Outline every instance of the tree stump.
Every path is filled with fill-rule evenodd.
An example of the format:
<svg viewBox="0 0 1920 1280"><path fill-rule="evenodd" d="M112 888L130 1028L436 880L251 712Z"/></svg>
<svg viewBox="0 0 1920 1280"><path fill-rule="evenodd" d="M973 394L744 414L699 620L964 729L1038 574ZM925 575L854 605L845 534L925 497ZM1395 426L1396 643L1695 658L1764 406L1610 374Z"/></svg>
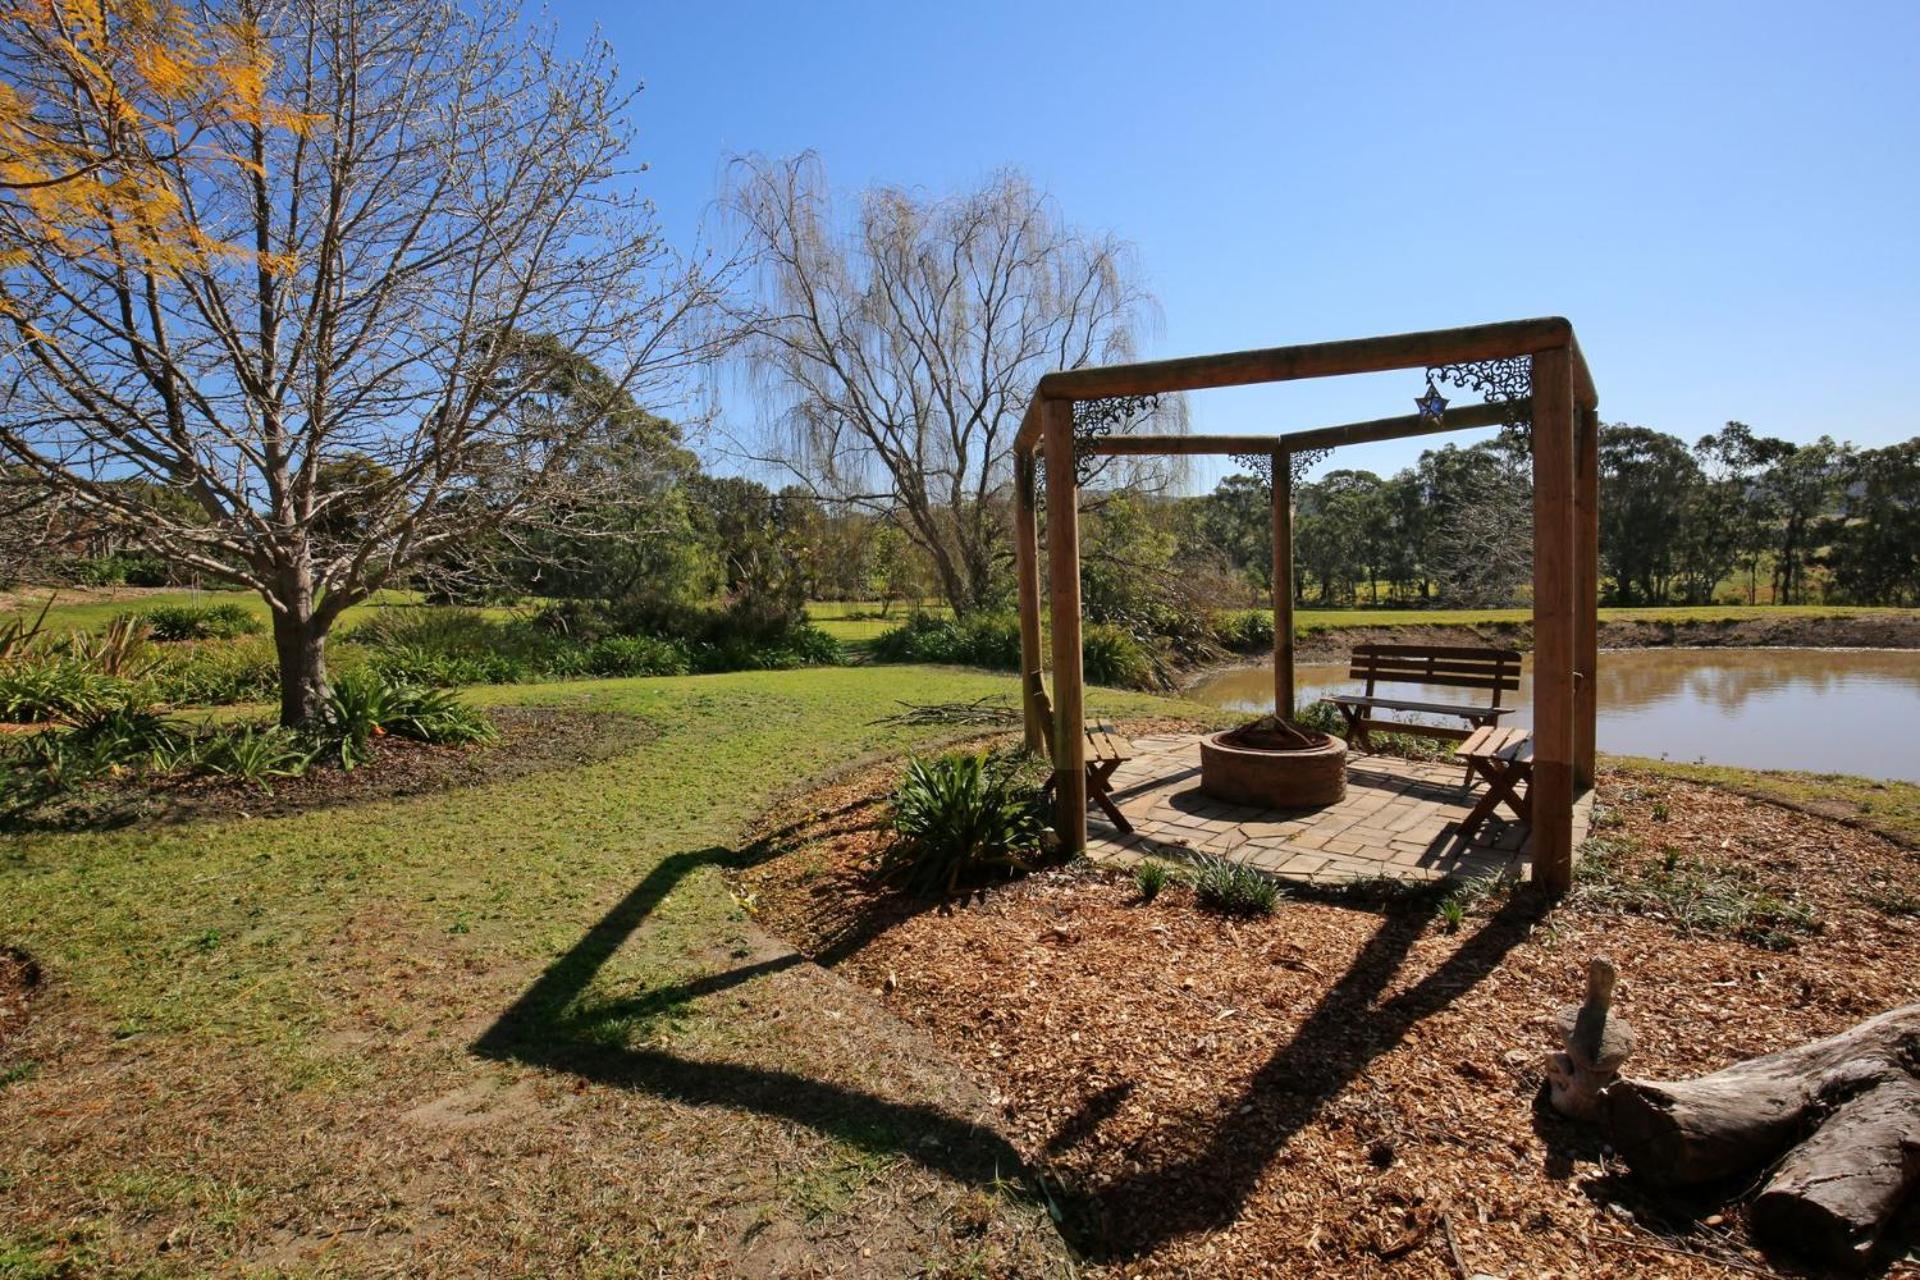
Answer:
<svg viewBox="0 0 1920 1280"><path fill-rule="evenodd" d="M1868 1261L1883 1229L1920 1181L1920 1003L1892 1010L1831 1038L1748 1060L1695 1080L1660 1083L1621 1079L1604 1091L1600 1109L1613 1142L1636 1175L1657 1186L1678 1187L1760 1174L1777 1159L1779 1164L1754 1204L1753 1226L1763 1240L1840 1265Z"/></svg>

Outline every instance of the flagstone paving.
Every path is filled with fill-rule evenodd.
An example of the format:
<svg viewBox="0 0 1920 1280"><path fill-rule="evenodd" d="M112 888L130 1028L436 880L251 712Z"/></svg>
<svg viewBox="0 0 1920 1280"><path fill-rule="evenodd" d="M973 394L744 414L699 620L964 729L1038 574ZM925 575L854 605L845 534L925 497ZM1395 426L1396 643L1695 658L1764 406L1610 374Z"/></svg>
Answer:
<svg viewBox="0 0 1920 1280"><path fill-rule="evenodd" d="M1089 857L1128 866L1148 856L1219 855L1289 879L1328 884L1383 877L1414 881L1528 875L1528 830L1503 809L1467 841L1459 829L1485 785L1464 788L1464 767L1449 761L1418 762L1356 753L1349 757L1346 796L1336 804L1315 810L1263 810L1216 801L1200 792L1200 735L1183 734L1134 739L1134 756L1110 780L1114 798L1136 830L1131 837L1118 832L1096 808L1089 813ZM1575 847L1585 837L1591 812L1591 792L1575 805Z"/></svg>

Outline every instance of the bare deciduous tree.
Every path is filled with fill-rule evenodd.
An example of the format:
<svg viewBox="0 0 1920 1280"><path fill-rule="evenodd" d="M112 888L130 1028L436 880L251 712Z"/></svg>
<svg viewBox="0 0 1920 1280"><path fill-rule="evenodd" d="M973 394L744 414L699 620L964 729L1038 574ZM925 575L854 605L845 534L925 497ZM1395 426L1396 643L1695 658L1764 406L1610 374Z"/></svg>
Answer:
<svg viewBox="0 0 1920 1280"><path fill-rule="evenodd" d="M194 111L195 146L182 147L169 123L191 108L164 97L128 112L66 81L69 60L50 56L34 31L9 31L0 78L33 101L37 131L72 134L80 150L143 166L145 185L164 194L169 235L129 235L145 212L75 203L58 226L16 194L0 199L0 240L17 247L0 265L10 343L0 350L0 462L25 467L71 507L169 560L258 591L271 607L282 676L282 721L306 724L325 712L325 637L342 611L426 560L543 512L561 510L583 471L568 464L598 427L596 414L542 412L544 391L584 360L604 371L608 401L655 403L712 350L700 317L716 286L711 272L673 257L655 233L649 207L630 190L628 103L605 44L565 59L504 0L205 0L195 27L249 47L226 111ZM191 519L141 500L137 476L192 495ZM92 61L120 57L108 26L82 34Z"/></svg>
<svg viewBox="0 0 1920 1280"><path fill-rule="evenodd" d="M998 174L977 191L942 200L885 187L866 191L850 227L839 224L819 161L809 155L788 162L737 159L725 201L762 268L762 293L749 328L749 359L776 412L774 429L748 450L757 460L779 465L821 498L848 502L885 515L927 553L947 601L963 612L992 600L995 560L1006 556L1006 496L1013 439L1036 382L1047 371L1133 358L1137 332L1154 311L1123 244L1110 236L1083 234L1065 223L1054 204L1016 173ZM1174 400L1159 415L1177 423L1184 406Z"/></svg>

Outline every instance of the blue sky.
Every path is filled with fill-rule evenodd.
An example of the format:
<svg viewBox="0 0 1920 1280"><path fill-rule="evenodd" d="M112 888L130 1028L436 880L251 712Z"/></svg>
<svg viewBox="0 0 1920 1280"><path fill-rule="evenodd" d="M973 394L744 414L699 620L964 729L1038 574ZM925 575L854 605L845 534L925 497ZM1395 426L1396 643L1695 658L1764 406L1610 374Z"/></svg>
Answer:
<svg viewBox="0 0 1920 1280"><path fill-rule="evenodd" d="M698 225L729 153L819 151L836 188L890 182L946 193L1013 165L1053 193L1072 222L1118 233L1133 244L1165 319L1145 353L1171 356L1558 313L1573 319L1602 394L1602 415L1694 438L1733 417L1790 440L1832 434L1872 445L1920 435L1920 4L1292 5L617 4L612 0L561 0L554 12L570 38L599 27L646 90L636 106L645 186L678 239ZM1202 394L1190 402L1195 430L1264 432L1409 411L1420 382L1414 373ZM1392 470L1417 456L1418 443L1345 450L1335 463ZM756 406L743 396L724 406L736 428L750 424Z"/></svg>

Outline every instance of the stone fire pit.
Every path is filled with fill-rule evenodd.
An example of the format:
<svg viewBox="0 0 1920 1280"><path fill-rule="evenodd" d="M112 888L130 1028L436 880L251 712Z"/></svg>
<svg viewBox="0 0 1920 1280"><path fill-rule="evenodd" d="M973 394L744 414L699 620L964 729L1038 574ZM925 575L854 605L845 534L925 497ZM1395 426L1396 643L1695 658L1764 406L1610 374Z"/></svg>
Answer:
<svg viewBox="0 0 1920 1280"><path fill-rule="evenodd" d="M1239 805L1278 809L1318 808L1336 803L1344 797L1347 743L1342 739L1268 716L1240 728L1203 738L1200 744L1202 767L1201 792L1213 798Z"/></svg>

